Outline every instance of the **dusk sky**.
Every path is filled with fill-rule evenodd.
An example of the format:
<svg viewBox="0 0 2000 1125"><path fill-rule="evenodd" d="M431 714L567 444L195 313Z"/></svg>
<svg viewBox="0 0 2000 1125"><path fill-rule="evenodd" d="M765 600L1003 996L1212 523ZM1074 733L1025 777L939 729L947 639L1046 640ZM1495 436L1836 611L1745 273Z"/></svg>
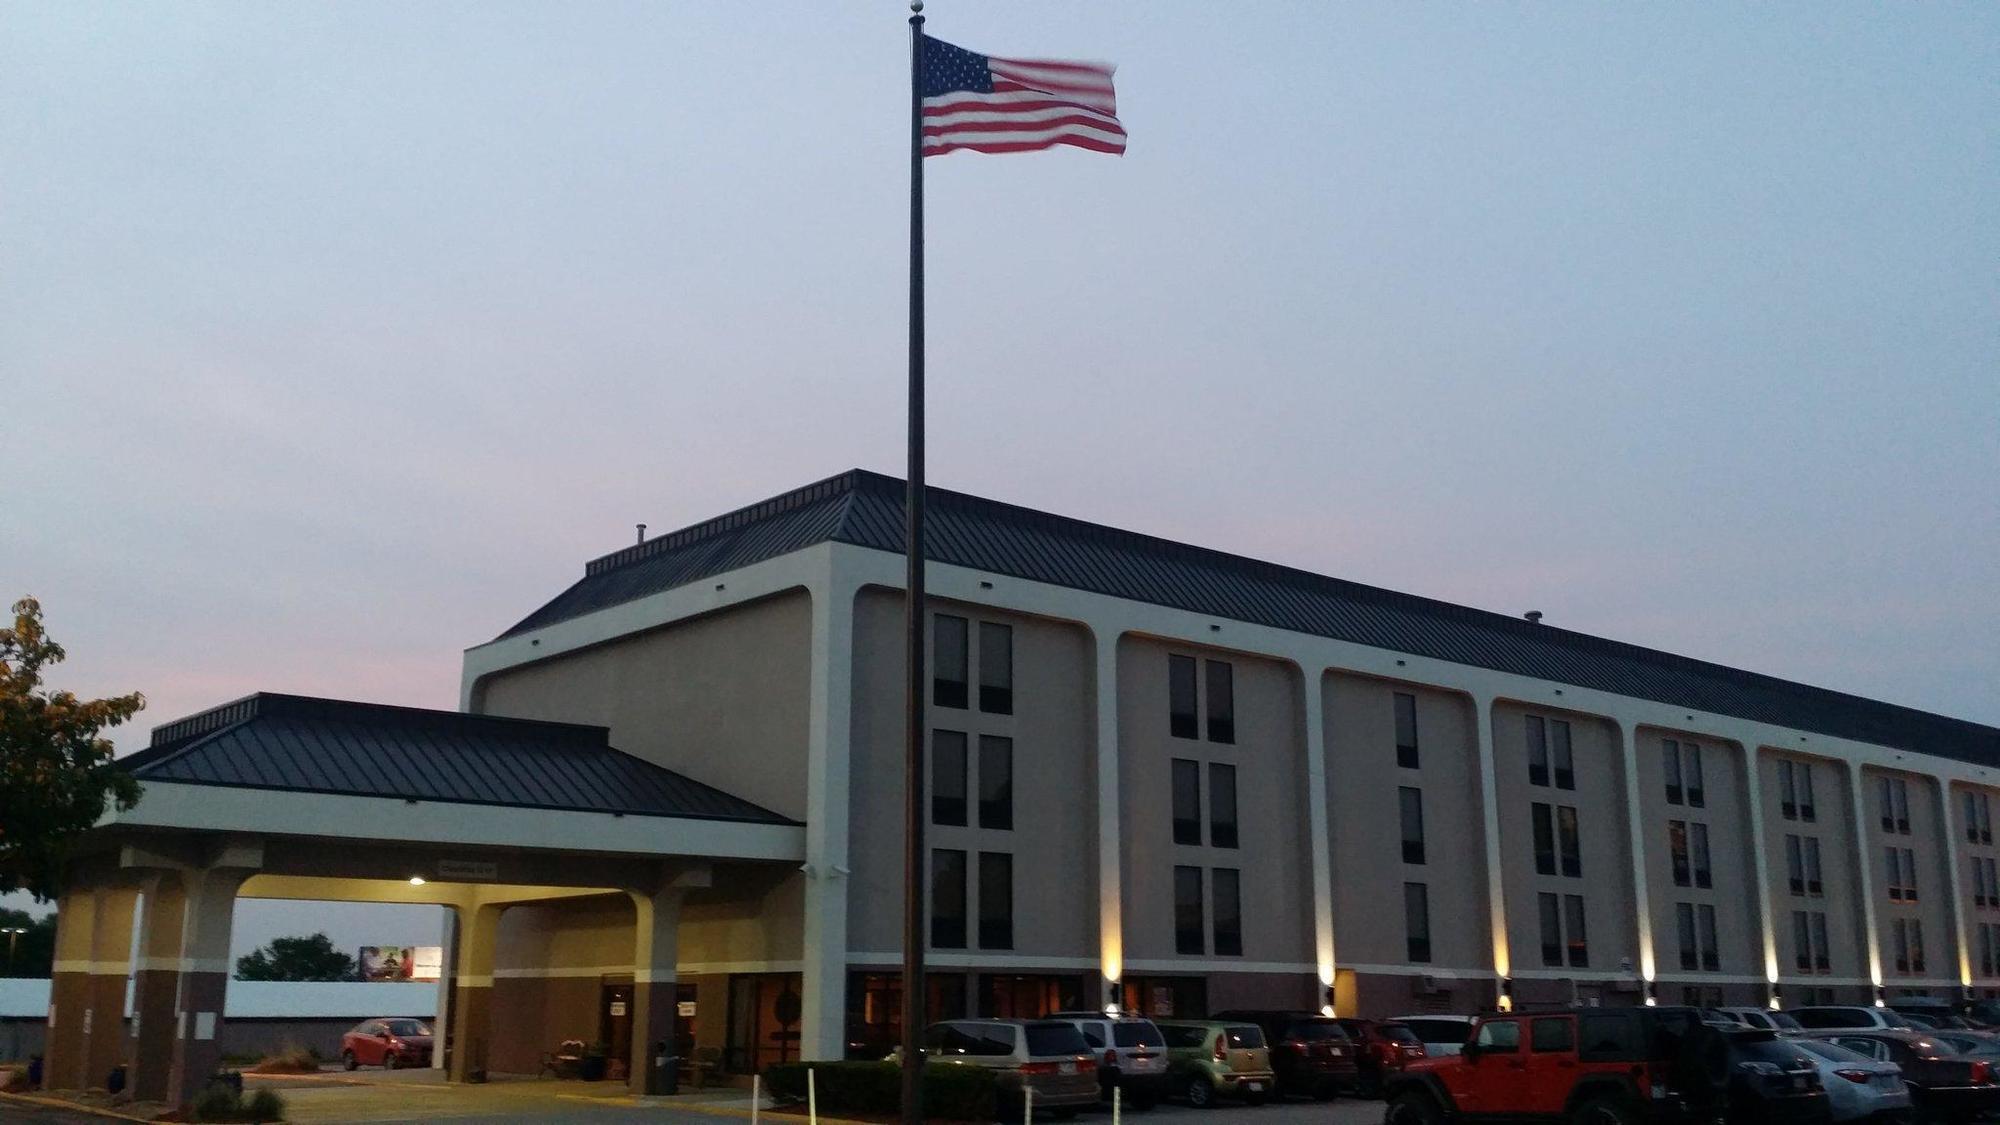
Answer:
<svg viewBox="0 0 2000 1125"><path fill-rule="evenodd" d="M990 54L1114 60L1129 154L955 155L928 161L932 482L939 485L1498 611L1992 724L2000 712L2000 8L1989 4L1521 5L934 2L931 33ZM55 682L84 693L143 690L151 704L119 746L143 747L147 727L262 689L453 708L462 649L502 632L647 523L663 532L854 466L902 473L907 203L907 8L882 3L0 5L0 378L8 453L0 518L0 594L35 594L72 657ZM343 944L428 938L435 912L247 905L238 946L327 924Z"/></svg>

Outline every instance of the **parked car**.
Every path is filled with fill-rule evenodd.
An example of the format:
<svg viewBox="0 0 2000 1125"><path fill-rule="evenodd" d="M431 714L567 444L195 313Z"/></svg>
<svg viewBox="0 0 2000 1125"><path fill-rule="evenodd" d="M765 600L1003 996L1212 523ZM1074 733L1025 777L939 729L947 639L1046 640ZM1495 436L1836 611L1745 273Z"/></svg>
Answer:
<svg viewBox="0 0 2000 1125"><path fill-rule="evenodd" d="M1832 1041L1798 1036L1790 1041L1815 1058L1819 1064L1821 1083L1828 1096L1832 1121L1847 1122L1906 1115L1913 1107L1911 1096L1897 1064L1852 1051Z"/></svg>
<svg viewBox="0 0 2000 1125"><path fill-rule="evenodd" d="M1957 1053L1968 1058L1984 1059L1993 1064L2000 1060L2000 1036L1991 1032L1954 1029L1942 1029L1927 1032L1932 1038L1949 1046Z"/></svg>
<svg viewBox="0 0 2000 1125"><path fill-rule="evenodd" d="M1276 1092L1276 1079L1262 1030L1258 1025L1212 1021L1161 1020L1157 1024L1168 1045L1169 1065L1167 1084L1170 1093L1201 1109L1213 1105L1218 1097L1237 1098L1255 1106L1264 1103Z"/></svg>
<svg viewBox="0 0 2000 1125"><path fill-rule="evenodd" d="M2000 1085L1995 1084L1992 1063L1956 1054L1948 1045L1913 1029L1886 1029L1827 1031L1814 1035L1876 1060L1897 1063L1910 1092L1915 1110L1923 1119L1962 1123L2000 1109Z"/></svg>
<svg viewBox="0 0 2000 1125"><path fill-rule="evenodd" d="M1731 1068L1728 1098L1728 1116L1731 1121L1766 1123L1779 1122L1821 1125L1831 1119L1831 1099L1824 1089L1819 1060L1790 1039L1780 1038L1774 1030L1744 1028L1727 1032Z"/></svg>
<svg viewBox="0 0 2000 1125"><path fill-rule="evenodd" d="M1099 1100L1098 1061L1075 1024L1056 1020L967 1019L940 1022L926 1028L923 1049L928 1060L949 1064L980 1066L998 1071L1002 1096L1018 1105L1024 1090L1032 1090L1035 1105L1051 1109L1059 1116L1070 1116L1077 1108L1095 1106Z"/></svg>
<svg viewBox="0 0 2000 1125"><path fill-rule="evenodd" d="M1951 1028L1968 1029L1970 1025L1959 1014L1960 1004L1931 997L1903 997L1891 1000L1888 1007L1919 1028Z"/></svg>
<svg viewBox="0 0 2000 1125"><path fill-rule="evenodd" d="M1901 1015L1890 1008L1863 1006L1810 1006L1791 1010L1792 1016L1805 1030L1849 1029L1887 1029L1910 1030L1912 1025Z"/></svg>
<svg viewBox="0 0 2000 1125"><path fill-rule="evenodd" d="M1360 1082L1356 1045L1336 1019L1309 1012L1273 1010L1237 1010L1215 1013L1212 1018L1223 1021L1253 1023L1263 1029L1277 1078L1277 1093L1307 1096L1320 1100L1332 1099L1342 1089L1354 1089Z"/></svg>
<svg viewBox="0 0 2000 1125"><path fill-rule="evenodd" d="M1357 1067L1357 1092L1365 1097L1379 1097L1388 1076L1402 1072L1409 1061L1426 1056L1425 1046L1411 1029L1397 1022L1338 1017L1337 1022L1355 1043Z"/></svg>
<svg viewBox="0 0 2000 1125"><path fill-rule="evenodd" d="M1167 1047L1160 1028L1149 1018L1086 1012L1056 1012L1047 1018L1073 1023L1083 1035L1088 1046L1099 1055L1098 1073L1102 1101L1111 1102L1113 1089L1123 1090L1121 1103L1141 1110L1150 1108L1164 1097L1168 1064Z"/></svg>
<svg viewBox="0 0 2000 1125"><path fill-rule="evenodd" d="M1391 1021L1403 1025L1412 1031L1423 1044L1428 1057L1457 1055L1472 1032L1476 1018L1466 1015L1427 1014L1390 1017Z"/></svg>
<svg viewBox="0 0 2000 1125"><path fill-rule="evenodd" d="M1798 1021L1787 1012L1760 1007L1742 1006L1713 1009L1718 1013L1738 1023L1748 1027L1784 1032L1798 1031L1802 1029Z"/></svg>
<svg viewBox="0 0 2000 1125"><path fill-rule="evenodd" d="M1963 1007L1962 1013L1969 1022L1977 1026L1989 1028L2000 1027L2000 999L1988 999L1969 1000Z"/></svg>
<svg viewBox="0 0 2000 1125"><path fill-rule="evenodd" d="M431 1064L434 1039L432 1029L421 1021L407 1018L377 1018L363 1021L343 1034L341 1048L342 1066L351 1071L362 1065L381 1066L390 1069L413 1066L422 1067Z"/></svg>
<svg viewBox="0 0 2000 1125"><path fill-rule="evenodd" d="M1385 1125L1438 1125L1468 1119L1624 1125L1685 1121L1694 1106L1710 1117L1719 1115L1733 1092L1731 1035L1758 1036L1775 1043L1771 1032L1731 1032L1705 1022L1696 1008L1577 1008L1527 1013L1499 1013L1478 1017L1460 1055L1418 1059L1388 1083Z"/></svg>

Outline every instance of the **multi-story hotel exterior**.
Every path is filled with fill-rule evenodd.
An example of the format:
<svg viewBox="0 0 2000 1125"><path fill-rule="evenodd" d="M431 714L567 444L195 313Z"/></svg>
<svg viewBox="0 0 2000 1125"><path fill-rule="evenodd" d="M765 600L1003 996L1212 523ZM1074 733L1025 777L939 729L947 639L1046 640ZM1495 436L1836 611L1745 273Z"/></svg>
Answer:
<svg viewBox="0 0 2000 1125"><path fill-rule="evenodd" d="M930 1011L1014 1015L1106 1002L1157 1015L1271 1005L1375 1014L1546 1003L1867 1001L1885 994L2000 989L2000 888L1990 810L2000 791L2000 730L1496 615L934 489L930 533ZM676 894L677 932L635 945L633 904L603 893L516 900L459 926L459 974L494 1014L490 1065L513 1070L615 979L671 984L693 1047L719 1049L732 1067L872 1051L894 1040L900 946L902 691L902 482L857 470L593 561L575 585L464 660L463 711L608 728L610 746L746 802L774 825L803 825L802 862L770 863L783 849L724 854ZM634 948L674 950L646 965Z"/></svg>

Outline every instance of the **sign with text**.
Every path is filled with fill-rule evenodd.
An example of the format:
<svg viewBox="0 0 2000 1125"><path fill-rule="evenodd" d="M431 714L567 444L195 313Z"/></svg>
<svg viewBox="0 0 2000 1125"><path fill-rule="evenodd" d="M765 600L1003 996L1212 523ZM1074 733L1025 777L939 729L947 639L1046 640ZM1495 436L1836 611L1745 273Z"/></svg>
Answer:
<svg viewBox="0 0 2000 1125"><path fill-rule="evenodd" d="M442 965L442 946L413 947L403 946L364 946L359 949L360 979L373 982L437 981L441 975Z"/></svg>

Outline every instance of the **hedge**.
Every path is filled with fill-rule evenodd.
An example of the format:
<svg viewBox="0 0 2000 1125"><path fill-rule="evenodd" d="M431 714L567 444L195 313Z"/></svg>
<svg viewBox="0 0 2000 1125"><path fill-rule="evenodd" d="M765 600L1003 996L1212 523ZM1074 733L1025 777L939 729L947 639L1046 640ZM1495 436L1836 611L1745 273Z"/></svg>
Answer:
<svg viewBox="0 0 2000 1125"><path fill-rule="evenodd" d="M807 1070L814 1071L818 1110L824 1112L893 1115L900 1111L901 1074L898 1064L881 1060L779 1064L763 1071L764 1087L780 1102L803 1103L807 1097ZM971 1065L931 1064L924 1067L921 1097L926 1118L956 1121L995 1121L1000 1107L1000 1090L995 1071Z"/></svg>

